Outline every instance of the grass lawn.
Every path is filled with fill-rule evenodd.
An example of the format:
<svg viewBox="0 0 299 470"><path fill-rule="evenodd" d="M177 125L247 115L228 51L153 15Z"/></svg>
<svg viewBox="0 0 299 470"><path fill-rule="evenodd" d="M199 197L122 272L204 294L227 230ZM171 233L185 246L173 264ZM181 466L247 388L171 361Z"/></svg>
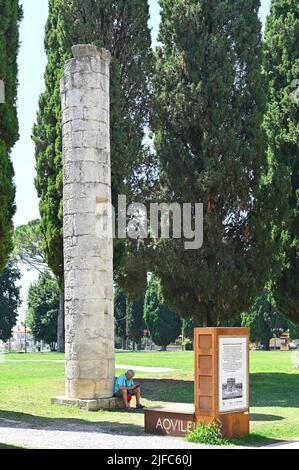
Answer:
<svg viewBox="0 0 299 470"><path fill-rule="evenodd" d="M75 407L67 407L49 404L52 396L64 395L64 370L63 355L55 354L36 354L20 355L11 354L0 357L0 418L31 423L37 425L62 426L72 423L99 424L101 431L136 434L143 433L143 413L129 414L123 411L101 411L94 413L85 412ZM251 437L236 442L247 444L264 443L265 439L291 439L299 438L299 371L294 368L294 352L251 352ZM174 402L193 403L193 352L122 352L118 351L116 357L117 364L122 365L158 367L176 369L171 372L156 373L138 372L137 380L142 386L145 405L165 404ZM117 370L116 375L124 371Z"/></svg>

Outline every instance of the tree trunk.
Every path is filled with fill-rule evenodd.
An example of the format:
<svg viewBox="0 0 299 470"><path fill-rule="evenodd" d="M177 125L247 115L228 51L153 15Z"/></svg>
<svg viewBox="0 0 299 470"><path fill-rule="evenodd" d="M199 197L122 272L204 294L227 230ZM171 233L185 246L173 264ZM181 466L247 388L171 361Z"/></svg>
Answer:
<svg viewBox="0 0 299 470"><path fill-rule="evenodd" d="M205 318L203 322L203 327L206 328L214 326L212 325L211 316L209 311L207 311L205 315Z"/></svg>
<svg viewBox="0 0 299 470"><path fill-rule="evenodd" d="M127 349L127 340L126 336L123 336L122 339L122 349L125 350Z"/></svg>
<svg viewBox="0 0 299 470"><path fill-rule="evenodd" d="M161 351L165 351L163 352L167 351L167 346L163 345L162 347L161 345Z"/></svg>
<svg viewBox="0 0 299 470"><path fill-rule="evenodd" d="M65 317L64 298L64 291L60 293L59 312L58 316L57 333L57 352L62 353L66 352L65 351Z"/></svg>

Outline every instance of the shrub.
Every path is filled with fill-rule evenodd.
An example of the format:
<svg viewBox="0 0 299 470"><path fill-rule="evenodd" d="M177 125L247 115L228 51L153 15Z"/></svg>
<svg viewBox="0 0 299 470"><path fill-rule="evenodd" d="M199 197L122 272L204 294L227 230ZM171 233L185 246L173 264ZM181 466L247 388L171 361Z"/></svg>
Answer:
<svg viewBox="0 0 299 470"><path fill-rule="evenodd" d="M204 421L202 421L197 424L195 428L190 431L187 435L187 439L189 442L205 444L212 445L224 445L228 443L223 439L221 434L220 425L216 422L207 423Z"/></svg>
<svg viewBox="0 0 299 470"><path fill-rule="evenodd" d="M192 340L188 339L185 339L184 344L183 342L184 348L184 350L187 351L193 351L193 349L194 349Z"/></svg>

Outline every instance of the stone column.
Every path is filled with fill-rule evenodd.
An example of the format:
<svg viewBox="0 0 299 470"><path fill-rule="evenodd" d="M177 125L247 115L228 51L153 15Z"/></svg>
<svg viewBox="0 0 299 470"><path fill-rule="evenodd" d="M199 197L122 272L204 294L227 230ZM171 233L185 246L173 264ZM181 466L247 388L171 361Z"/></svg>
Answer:
<svg viewBox="0 0 299 470"><path fill-rule="evenodd" d="M77 401L88 409L113 407L112 401L107 399L113 396L113 390L115 371L113 295L113 250L111 198L111 177L109 111L109 89L110 55L108 51L89 45L79 45L72 48L74 58L66 62L64 76L61 83L63 135L64 197L64 251L65 273L65 318L66 340L66 399L53 399L56 403Z"/></svg>

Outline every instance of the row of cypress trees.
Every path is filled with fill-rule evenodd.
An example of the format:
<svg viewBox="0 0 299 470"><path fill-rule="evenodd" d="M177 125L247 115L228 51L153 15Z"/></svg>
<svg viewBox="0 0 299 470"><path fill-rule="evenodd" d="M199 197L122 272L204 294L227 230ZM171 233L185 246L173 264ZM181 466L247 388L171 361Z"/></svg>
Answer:
<svg viewBox="0 0 299 470"><path fill-rule="evenodd" d="M297 323L299 317L298 166L298 98L292 86L299 77L299 16L297 0L273 0L263 42L259 14L260 0L160 0L161 11L160 44L154 57L151 47L148 0L50 0L45 42L48 63L45 75L46 91L41 97L34 133L37 167L36 185L39 197L45 251L49 265L59 280L63 291L61 119L59 85L65 60L69 58L73 43L93 43L112 52L111 94L112 168L113 201L116 207L118 194L127 194L128 200L152 198L178 202L203 202L205 207L204 224L204 245L201 250L185 251L181 241L161 241L154 247L147 243L131 256L126 242L117 241L115 248L115 267L128 290L135 291L140 277L142 288L146 283L146 274L149 270L159 277L165 301L186 318L193 317L209 326L231 318L250 306L269 278L279 311ZM6 84L6 101L0 107L0 269L5 265L10 251L15 192L10 152L18 136L16 109L18 32L21 11L18 0L0 0L0 77ZM154 133L159 179L156 185L157 170L154 157L144 142L148 125Z"/></svg>
<svg viewBox="0 0 299 470"><path fill-rule="evenodd" d="M153 247L151 242L135 248L118 240L115 247L115 264L118 280L128 292L145 289L147 271L152 271L160 280L164 301L186 318L192 317L208 326L232 319L251 305L270 278L279 311L295 321L299 321L298 182L298 101L290 99L292 81L299 77L299 60L298 55L299 29L298 6L296 0L273 0L264 41L259 16L260 0L160 0L161 22L158 47L153 58L148 22L149 12L147 0L118 1L106 0L50 0L45 44L48 60L46 75L46 92L41 96L37 121L34 131L36 146L37 168L36 186L39 194L45 252L50 266L63 284L62 227L62 173L59 81L63 71L63 65L74 43L92 43L109 49L112 54L111 100L112 160L113 203L117 206L117 194L127 194L128 200L149 198L171 202L203 202L205 208L204 223L204 244L201 250L183 250L183 240L161 240ZM155 181L157 174L154 158L145 144L145 130L149 123L154 135L159 177L158 184L151 184L149 193L146 183Z"/></svg>
<svg viewBox="0 0 299 470"><path fill-rule="evenodd" d="M151 269L161 280L161 288L165 302L186 318L193 318L206 325L216 325L238 317L239 312L247 310L271 278L270 286L278 311L294 322L299 323L299 268L298 221L299 198L298 161L299 125L298 115L299 96L295 89L299 75L299 13L297 0L273 0L263 41L261 23L258 17L260 1L204 1L160 0L162 16L154 77L154 110L151 126L154 132L160 172L160 194L165 200L177 202L203 202L205 207L204 224L204 245L200 251L185 251L182 241L159 241L153 250L147 246L139 259L146 259L146 254L150 253Z"/></svg>
<svg viewBox="0 0 299 470"><path fill-rule="evenodd" d="M152 276L148 284L146 292L141 294L137 300L133 301L127 299L123 291L117 287L115 291L114 306L115 324L116 336L122 340L122 348L126 349L127 338L132 341L134 347L140 344L146 330L149 337L153 340L156 345L161 346L165 351L169 344L177 340L182 331L182 321L179 315L175 312L170 310L160 297L159 280Z"/></svg>

